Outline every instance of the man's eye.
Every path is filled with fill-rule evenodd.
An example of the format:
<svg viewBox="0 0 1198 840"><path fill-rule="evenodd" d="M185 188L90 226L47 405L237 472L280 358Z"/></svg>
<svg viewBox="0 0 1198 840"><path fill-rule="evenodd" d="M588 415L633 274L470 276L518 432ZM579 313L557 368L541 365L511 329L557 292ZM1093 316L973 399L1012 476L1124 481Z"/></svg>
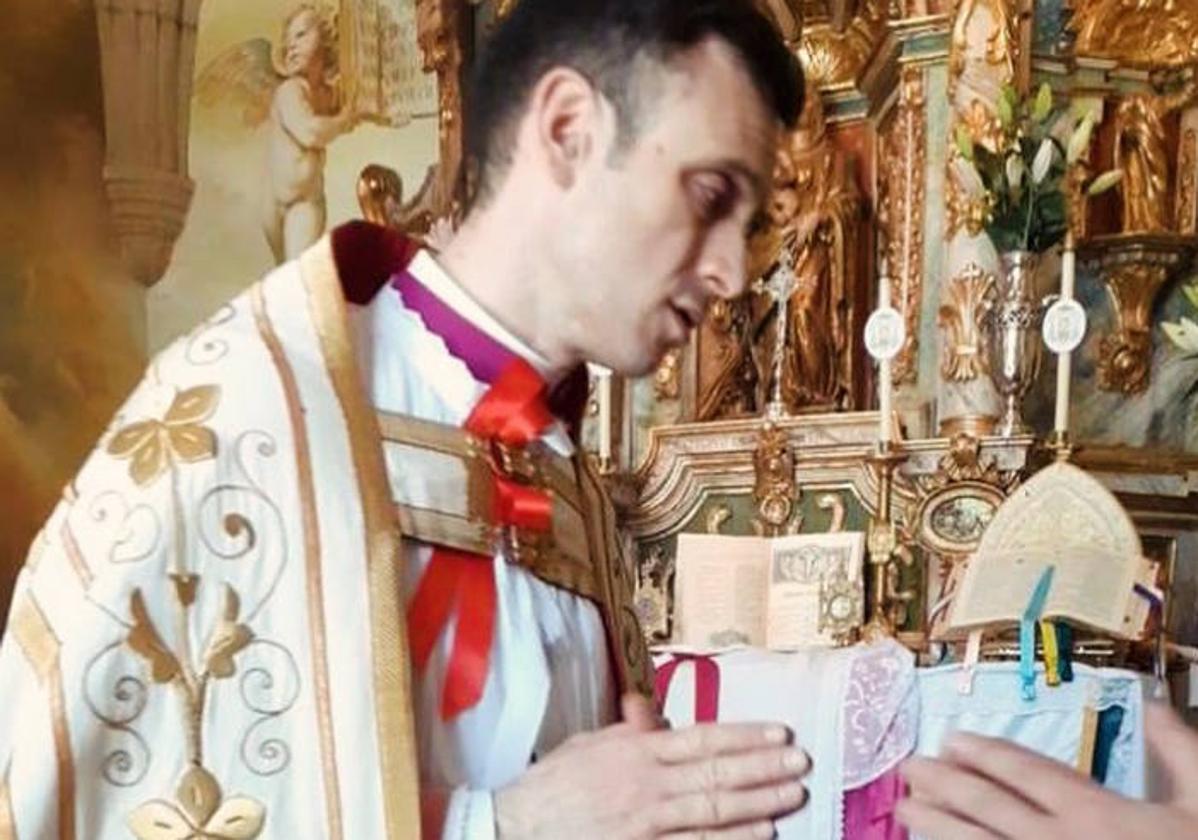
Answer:
<svg viewBox="0 0 1198 840"><path fill-rule="evenodd" d="M731 213L736 197L735 186L729 177L722 175L706 175L693 178L691 189L697 215L706 223L710 224L721 220Z"/></svg>

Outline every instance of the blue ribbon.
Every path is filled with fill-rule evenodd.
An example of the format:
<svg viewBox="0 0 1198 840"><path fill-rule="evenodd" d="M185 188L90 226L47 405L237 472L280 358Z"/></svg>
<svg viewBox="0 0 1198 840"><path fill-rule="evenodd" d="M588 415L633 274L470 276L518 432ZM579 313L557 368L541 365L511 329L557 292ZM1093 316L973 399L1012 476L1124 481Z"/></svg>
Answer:
<svg viewBox="0 0 1198 840"><path fill-rule="evenodd" d="M1072 682L1074 678L1072 667L1073 645L1073 630L1069 625L1062 621L1053 622L1057 638L1058 654L1058 671L1061 681L1066 683Z"/></svg>
<svg viewBox="0 0 1198 840"><path fill-rule="evenodd" d="M1035 700L1035 627L1041 616L1050 589L1055 567L1050 565L1043 572L1034 588L1020 623L1020 655L1019 666L1023 700L1028 701Z"/></svg>

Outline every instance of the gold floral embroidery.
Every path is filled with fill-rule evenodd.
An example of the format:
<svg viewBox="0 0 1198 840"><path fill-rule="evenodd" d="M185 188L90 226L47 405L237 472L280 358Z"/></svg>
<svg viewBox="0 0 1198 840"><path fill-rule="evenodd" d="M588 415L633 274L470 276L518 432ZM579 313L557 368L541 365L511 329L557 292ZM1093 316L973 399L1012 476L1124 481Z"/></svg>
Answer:
<svg viewBox="0 0 1198 840"><path fill-rule="evenodd" d="M216 779L202 767L194 766L183 777L176 792L178 805L162 800L152 800L138 807L128 818L128 825L138 840L252 840L260 834L264 826L266 810L262 803L244 796L236 796L222 802L222 793Z"/></svg>
<svg viewBox="0 0 1198 840"><path fill-rule="evenodd" d="M153 624L145 604L144 597L139 589L135 589L131 597L130 609L133 625L127 640L130 647L150 664L152 678L155 683L163 684L171 682L181 675L181 667L177 658L165 644Z"/></svg>
<svg viewBox="0 0 1198 840"><path fill-rule="evenodd" d="M235 671L234 657L252 641L253 633L246 625L237 623L240 607L239 597L233 589L226 585L224 609L208 641L203 658L207 673L218 679L225 679L234 675Z"/></svg>
<svg viewBox="0 0 1198 840"><path fill-rule="evenodd" d="M212 430L202 425L215 412L220 396L220 387L215 385L203 385L180 392L175 398L163 419L138 421L121 428L107 446L108 453L118 459L131 459L130 474L137 486L147 487L163 474L175 463L192 463L215 457L216 437Z"/></svg>

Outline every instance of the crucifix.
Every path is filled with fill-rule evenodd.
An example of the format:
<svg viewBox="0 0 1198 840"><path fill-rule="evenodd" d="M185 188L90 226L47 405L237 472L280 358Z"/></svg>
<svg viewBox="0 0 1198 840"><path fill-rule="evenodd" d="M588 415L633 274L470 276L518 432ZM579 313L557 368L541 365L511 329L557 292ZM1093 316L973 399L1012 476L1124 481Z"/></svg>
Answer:
<svg viewBox="0 0 1198 840"><path fill-rule="evenodd" d="M798 283L798 279L793 270L794 255L790 244L783 249L778 265L765 277L759 278L753 285L754 291L760 294L768 294L772 299L777 309L776 329L772 363L773 379L772 396L766 408L766 417L772 420L782 417L787 413L782 393L782 378L784 358L786 349L788 328L789 300Z"/></svg>

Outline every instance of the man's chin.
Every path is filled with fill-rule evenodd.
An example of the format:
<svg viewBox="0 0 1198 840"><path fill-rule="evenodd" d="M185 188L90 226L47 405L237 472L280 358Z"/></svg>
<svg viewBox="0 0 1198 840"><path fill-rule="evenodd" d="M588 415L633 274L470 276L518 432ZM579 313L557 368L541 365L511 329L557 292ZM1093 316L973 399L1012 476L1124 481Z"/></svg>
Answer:
<svg viewBox="0 0 1198 840"><path fill-rule="evenodd" d="M593 361L597 364L609 368L615 373L628 378L641 378L654 372L665 352L658 355L648 353L616 357L594 357Z"/></svg>

